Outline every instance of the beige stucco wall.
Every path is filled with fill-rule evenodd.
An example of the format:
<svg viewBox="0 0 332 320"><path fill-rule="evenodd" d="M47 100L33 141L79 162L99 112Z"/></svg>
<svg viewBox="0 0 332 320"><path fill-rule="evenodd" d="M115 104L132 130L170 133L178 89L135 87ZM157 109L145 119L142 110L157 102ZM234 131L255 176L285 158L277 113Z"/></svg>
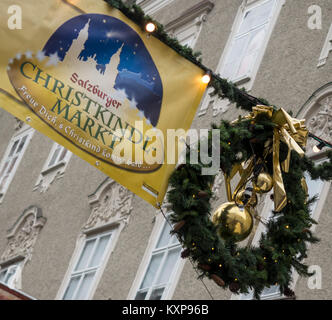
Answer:
<svg viewBox="0 0 332 320"><path fill-rule="evenodd" d="M0 208L0 255L6 246L6 230L10 228L25 208L35 205L41 208L47 221L35 245L32 258L24 268L22 280L23 291L37 298L44 299L54 299L62 281L75 248L77 238L90 213L88 198L105 179L105 175L73 155L62 179L54 182L46 193L32 192L33 188L52 146L52 142L36 131L31 142L18 169ZM324 0L286 0L270 40L252 90L252 94L266 98L275 105L297 112L314 91L331 80L332 58L330 57L326 65L318 69L317 62L332 19L332 2ZM133 210L129 225L122 231L99 284L94 299L126 299L145 251L154 223L155 209L148 205L142 200L135 196L133 202ZM241 0L213 0L215 5L203 27L195 49L203 53L203 62L212 69L216 68L226 43ZM323 277L323 290L308 290L306 279L300 279L296 287L296 294L299 299L332 299L332 288L330 267L332 260L331 244L332 216L331 209L332 201L331 190L328 199L320 217L320 223L316 230L321 242L311 248L308 263L321 266ZM174 294L173 299L209 299L209 296L190 263L187 261ZM166 24L179 16L187 9L200 2L199 0L177 0L159 12L156 16L161 22ZM14 133L15 119L0 108L0 158L4 153L8 142ZM240 111L232 109L221 115L213 118L211 108L204 117L196 117L192 127L209 129L211 122L218 122L221 118L234 119ZM311 4L319 4L323 10L323 30L310 30L307 26L308 15L307 10ZM230 299L230 292L222 290L209 280L204 281L215 299ZM214 207L225 201L223 197L214 203Z"/></svg>

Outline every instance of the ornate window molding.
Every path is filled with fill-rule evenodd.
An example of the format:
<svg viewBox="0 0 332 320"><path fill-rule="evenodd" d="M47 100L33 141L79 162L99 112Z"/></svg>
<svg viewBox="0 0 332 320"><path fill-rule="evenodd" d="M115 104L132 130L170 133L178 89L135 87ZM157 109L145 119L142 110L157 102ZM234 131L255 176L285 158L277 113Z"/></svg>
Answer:
<svg viewBox="0 0 332 320"><path fill-rule="evenodd" d="M33 190L35 191L38 190L42 193L47 191L51 184L57 180L62 178L64 176L66 168L72 155L72 153L68 150L62 146L56 143L53 143L50 154L49 155L39 176L35 186Z"/></svg>
<svg viewBox="0 0 332 320"><path fill-rule="evenodd" d="M21 273L24 266L32 257L33 249L39 234L46 222L46 218L42 214L42 210L34 205L25 210L17 220L11 229L8 230L7 235L7 245L0 259L0 270L7 270L11 265L15 270L14 279L11 280L11 285L17 289L21 289Z"/></svg>
<svg viewBox="0 0 332 320"><path fill-rule="evenodd" d="M97 245L104 236L109 236L109 240L107 246L103 248L103 258L99 264L93 270L94 274L93 278L83 295L83 299L88 300L92 299L105 269L110 256L115 247L120 234L123 229L128 224L133 207L132 202L134 195L128 190L111 179L107 178L88 199L89 201L91 213L85 224L84 224L78 237L73 255L70 261L68 269L57 294L56 299L64 299L71 280L75 275L80 259L83 254L88 242L96 240Z"/></svg>
<svg viewBox="0 0 332 320"><path fill-rule="evenodd" d="M95 193L89 196L89 201L91 210L91 214L87 222L83 227L83 232L87 232L92 229L98 229L110 225L123 223L124 225L128 224L133 207L132 204L133 194L124 187L118 184L114 181L108 178L107 178L96 191Z"/></svg>
<svg viewBox="0 0 332 320"><path fill-rule="evenodd" d="M306 124L309 131L314 134L329 142L332 142L332 81L323 86L314 93L304 105L301 109L297 117L306 119ZM316 158L320 155L313 153L313 146L317 144L313 139L308 139L307 150L307 155L310 157Z"/></svg>
<svg viewBox="0 0 332 320"><path fill-rule="evenodd" d="M205 0L192 7L187 10L177 18L165 25L165 30L171 35L175 37L179 40L182 45L186 45L189 47L194 48L197 41L203 25L203 22L206 22L208 14L214 7L214 3Z"/></svg>
<svg viewBox="0 0 332 320"><path fill-rule="evenodd" d="M159 10L173 2L175 0L137 0L136 3L138 5L144 10L145 14L149 15L153 15L155 13Z"/></svg>

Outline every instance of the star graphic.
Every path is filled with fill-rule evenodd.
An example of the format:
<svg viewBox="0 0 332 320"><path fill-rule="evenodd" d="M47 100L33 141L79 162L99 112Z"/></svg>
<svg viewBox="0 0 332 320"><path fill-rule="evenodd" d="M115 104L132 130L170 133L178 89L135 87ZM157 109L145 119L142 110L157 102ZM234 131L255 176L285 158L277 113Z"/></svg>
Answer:
<svg viewBox="0 0 332 320"><path fill-rule="evenodd" d="M9 64L12 64L14 61L12 58L9 60Z"/></svg>
<svg viewBox="0 0 332 320"><path fill-rule="evenodd" d="M43 51L39 51L36 56L37 58L40 62L44 60L45 58L46 57L44 52Z"/></svg>
<svg viewBox="0 0 332 320"><path fill-rule="evenodd" d="M136 109L137 107L137 102L134 97L133 100L130 101L130 109Z"/></svg>
<svg viewBox="0 0 332 320"><path fill-rule="evenodd" d="M32 57L32 52L31 51L27 51L25 54L25 55L27 59L31 59Z"/></svg>
<svg viewBox="0 0 332 320"><path fill-rule="evenodd" d="M58 56L57 52L54 53L49 56L49 60L47 64L46 65L46 66L50 66L52 65L56 66L60 60Z"/></svg>
<svg viewBox="0 0 332 320"><path fill-rule="evenodd" d="M144 116L144 113L145 112L141 111L138 113L138 117L141 119L142 119L146 116Z"/></svg>
<svg viewBox="0 0 332 320"><path fill-rule="evenodd" d="M125 89L120 89L122 90L118 90L118 95L120 98L121 99L127 99L127 95Z"/></svg>
<svg viewBox="0 0 332 320"><path fill-rule="evenodd" d="M16 59L20 60L22 56L21 52L20 54L19 52L16 56Z"/></svg>

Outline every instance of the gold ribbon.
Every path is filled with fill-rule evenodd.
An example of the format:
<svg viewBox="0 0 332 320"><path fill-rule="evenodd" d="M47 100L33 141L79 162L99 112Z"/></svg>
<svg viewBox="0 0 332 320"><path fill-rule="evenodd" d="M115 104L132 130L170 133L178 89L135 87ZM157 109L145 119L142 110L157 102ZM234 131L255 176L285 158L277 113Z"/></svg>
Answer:
<svg viewBox="0 0 332 320"><path fill-rule="evenodd" d="M279 110L274 112L274 107L257 105L249 115L244 118L246 119L255 121L258 116L264 114L276 125L274 129L273 140L273 145L272 149L267 145L264 153L264 157L268 155L272 150L273 154L273 170L274 192L274 210L279 212L287 205L287 198L282 176L282 170L289 173L291 154L292 150L296 151L300 156L304 156L304 150L300 147L305 147L307 143L308 133L309 133L305 126L305 120L300 120L293 118L282 108ZM251 159L249 164L245 170L242 165L236 165L229 176L225 175L227 194L229 201L233 200L236 194L253 172L254 164L253 159ZM288 154L286 159L281 165L279 160L280 152L280 140L287 144L288 148ZM238 171L241 175L241 179L232 196L230 185L230 181ZM238 120L231 123L235 124Z"/></svg>

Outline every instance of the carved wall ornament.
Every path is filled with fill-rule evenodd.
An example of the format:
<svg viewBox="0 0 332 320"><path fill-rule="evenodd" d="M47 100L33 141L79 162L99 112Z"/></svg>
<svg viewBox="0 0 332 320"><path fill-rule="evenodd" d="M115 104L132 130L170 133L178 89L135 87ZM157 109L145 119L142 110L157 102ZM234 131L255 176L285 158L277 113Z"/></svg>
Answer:
<svg viewBox="0 0 332 320"><path fill-rule="evenodd" d="M14 225L8 232L7 236L8 242L4 252L0 259L0 264L20 257L27 261L31 259L33 248L37 240L39 234L46 222L46 218L42 216L42 212L41 209L35 206L31 206L23 212Z"/></svg>
<svg viewBox="0 0 332 320"><path fill-rule="evenodd" d="M314 110L306 120L307 127L310 132L328 142L332 142L332 91L329 95L324 97L316 102L316 103L313 107ZM313 146L317 145L317 141L313 139L308 139L307 149L308 151L312 150Z"/></svg>
<svg viewBox="0 0 332 320"><path fill-rule="evenodd" d="M89 201L91 209L91 214L88 220L84 226L82 230L87 230L93 228L97 228L113 222L123 222L127 225L133 208L132 205L133 193L128 190L111 179L107 178L98 188L94 194L89 196Z"/></svg>

